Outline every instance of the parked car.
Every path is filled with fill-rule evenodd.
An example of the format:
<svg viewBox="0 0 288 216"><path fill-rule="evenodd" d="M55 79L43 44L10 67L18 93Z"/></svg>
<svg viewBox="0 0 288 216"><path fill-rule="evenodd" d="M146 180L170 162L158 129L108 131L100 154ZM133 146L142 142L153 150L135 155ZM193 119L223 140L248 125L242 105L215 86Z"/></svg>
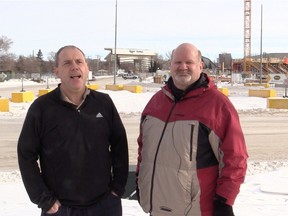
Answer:
<svg viewBox="0 0 288 216"><path fill-rule="evenodd" d="M129 73L128 74L124 74L123 73L122 78L126 80L127 79L135 79L139 78L139 76L135 74Z"/></svg>

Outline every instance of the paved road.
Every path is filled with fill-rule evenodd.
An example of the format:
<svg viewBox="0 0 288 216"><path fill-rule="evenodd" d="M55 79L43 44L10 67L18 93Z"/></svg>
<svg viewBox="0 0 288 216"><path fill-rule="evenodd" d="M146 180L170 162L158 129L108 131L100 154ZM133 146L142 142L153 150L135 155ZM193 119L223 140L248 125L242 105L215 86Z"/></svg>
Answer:
<svg viewBox="0 0 288 216"><path fill-rule="evenodd" d="M250 160L288 160L288 112L281 114L276 114L272 115L270 114L262 114L254 116L248 115L240 115L241 124L244 132L248 150L250 158Z"/></svg>
<svg viewBox="0 0 288 216"><path fill-rule="evenodd" d="M247 147L249 152L250 160L288 160L288 113L279 115L263 114L254 116L243 114L240 115L241 122L247 144ZM13 119L1 120L0 127L0 171L7 170L14 170L18 168L16 151L17 141L22 125L24 119L18 118L20 119ZM136 164L137 154L137 145L136 141L139 129L139 116L135 116L131 117L122 117L127 133L129 145L130 160L130 164Z"/></svg>
<svg viewBox="0 0 288 216"><path fill-rule="evenodd" d="M266 112L262 113L240 113L240 118L245 137L247 143L247 147L249 152L250 160L288 160L288 112ZM17 160L17 155L16 151L17 141L24 119L19 117L18 119L13 117L13 119L6 119L4 118L0 120L0 171L7 170L13 170L18 169ZM126 129L129 143L130 164L136 164L137 156L137 145L136 141L139 130L139 120L140 116L121 116ZM7 88L0 88L0 95L2 96L6 94L8 98L10 98L11 90L19 91L19 87L11 87ZM114 79L108 78L95 81L102 88L104 88L105 84L112 84ZM132 80L127 80L117 77L117 84L129 83ZM26 86L25 89L33 91L38 94L39 85L37 88L31 86ZM44 89L47 84L43 84Z"/></svg>

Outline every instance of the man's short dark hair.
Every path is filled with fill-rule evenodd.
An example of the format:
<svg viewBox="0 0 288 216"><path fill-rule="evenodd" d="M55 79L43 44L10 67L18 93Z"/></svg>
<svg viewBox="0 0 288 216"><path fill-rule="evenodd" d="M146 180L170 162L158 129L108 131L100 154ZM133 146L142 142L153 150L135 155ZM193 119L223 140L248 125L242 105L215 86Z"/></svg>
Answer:
<svg viewBox="0 0 288 216"><path fill-rule="evenodd" d="M59 56L63 49L64 50L66 48L71 48L78 49L83 55L85 59L85 55L83 51L79 48L73 45L67 45L62 47L57 51L57 53L55 55L55 63L56 67L58 67L59 61Z"/></svg>

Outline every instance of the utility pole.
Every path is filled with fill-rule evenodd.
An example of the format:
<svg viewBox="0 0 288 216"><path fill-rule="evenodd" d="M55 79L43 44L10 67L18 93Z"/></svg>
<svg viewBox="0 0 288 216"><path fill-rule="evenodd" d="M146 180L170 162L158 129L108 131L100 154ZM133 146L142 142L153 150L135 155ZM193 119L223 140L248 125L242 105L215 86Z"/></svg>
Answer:
<svg viewBox="0 0 288 216"><path fill-rule="evenodd" d="M116 83L116 79L117 63L117 0L116 0L115 9L115 36L114 51L114 84L113 82L114 86Z"/></svg>

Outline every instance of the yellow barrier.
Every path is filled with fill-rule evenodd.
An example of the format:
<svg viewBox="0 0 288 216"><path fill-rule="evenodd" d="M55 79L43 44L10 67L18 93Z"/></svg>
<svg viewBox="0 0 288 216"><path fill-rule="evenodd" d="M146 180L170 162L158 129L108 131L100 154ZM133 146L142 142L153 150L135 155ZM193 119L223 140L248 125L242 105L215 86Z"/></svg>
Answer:
<svg viewBox="0 0 288 216"><path fill-rule="evenodd" d="M217 89L225 95L228 96L229 92L228 88L219 88Z"/></svg>
<svg viewBox="0 0 288 216"><path fill-rule="evenodd" d="M244 83L244 86L262 86L266 88L269 88L270 86L270 84L268 83L261 83L263 84L257 83Z"/></svg>
<svg viewBox="0 0 288 216"><path fill-rule="evenodd" d="M9 112L9 100L6 98L1 98L0 96L0 112Z"/></svg>
<svg viewBox="0 0 288 216"><path fill-rule="evenodd" d="M277 93L276 95L276 90L272 89L249 89L249 96L260 97L266 98L271 97L276 97Z"/></svg>
<svg viewBox="0 0 288 216"><path fill-rule="evenodd" d="M142 86L136 85L124 85L123 88L123 90L125 90L129 91L133 93L142 93Z"/></svg>
<svg viewBox="0 0 288 216"><path fill-rule="evenodd" d="M50 92L51 91L53 90L51 89L40 89L38 92L38 96L41 96L46 94Z"/></svg>
<svg viewBox="0 0 288 216"><path fill-rule="evenodd" d="M105 84L105 89L108 90L116 91L123 90L123 85L116 85L118 84L113 85L107 84L106 86Z"/></svg>
<svg viewBox="0 0 288 216"><path fill-rule="evenodd" d="M29 102L34 100L34 93L30 91L26 91L28 92L12 92L12 97L11 101L14 102L18 103L25 102Z"/></svg>
<svg viewBox="0 0 288 216"><path fill-rule="evenodd" d="M288 98L274 97L269 97L271 98L267 98L267 108L282 109L288 109Z"/></svg>
<svg viewBox="0 0 288 216"><path fill-rule="evenodd" d="M91 89L94 90L100 89L99 88L98 84L87 84L86 86Z"/></svg>

